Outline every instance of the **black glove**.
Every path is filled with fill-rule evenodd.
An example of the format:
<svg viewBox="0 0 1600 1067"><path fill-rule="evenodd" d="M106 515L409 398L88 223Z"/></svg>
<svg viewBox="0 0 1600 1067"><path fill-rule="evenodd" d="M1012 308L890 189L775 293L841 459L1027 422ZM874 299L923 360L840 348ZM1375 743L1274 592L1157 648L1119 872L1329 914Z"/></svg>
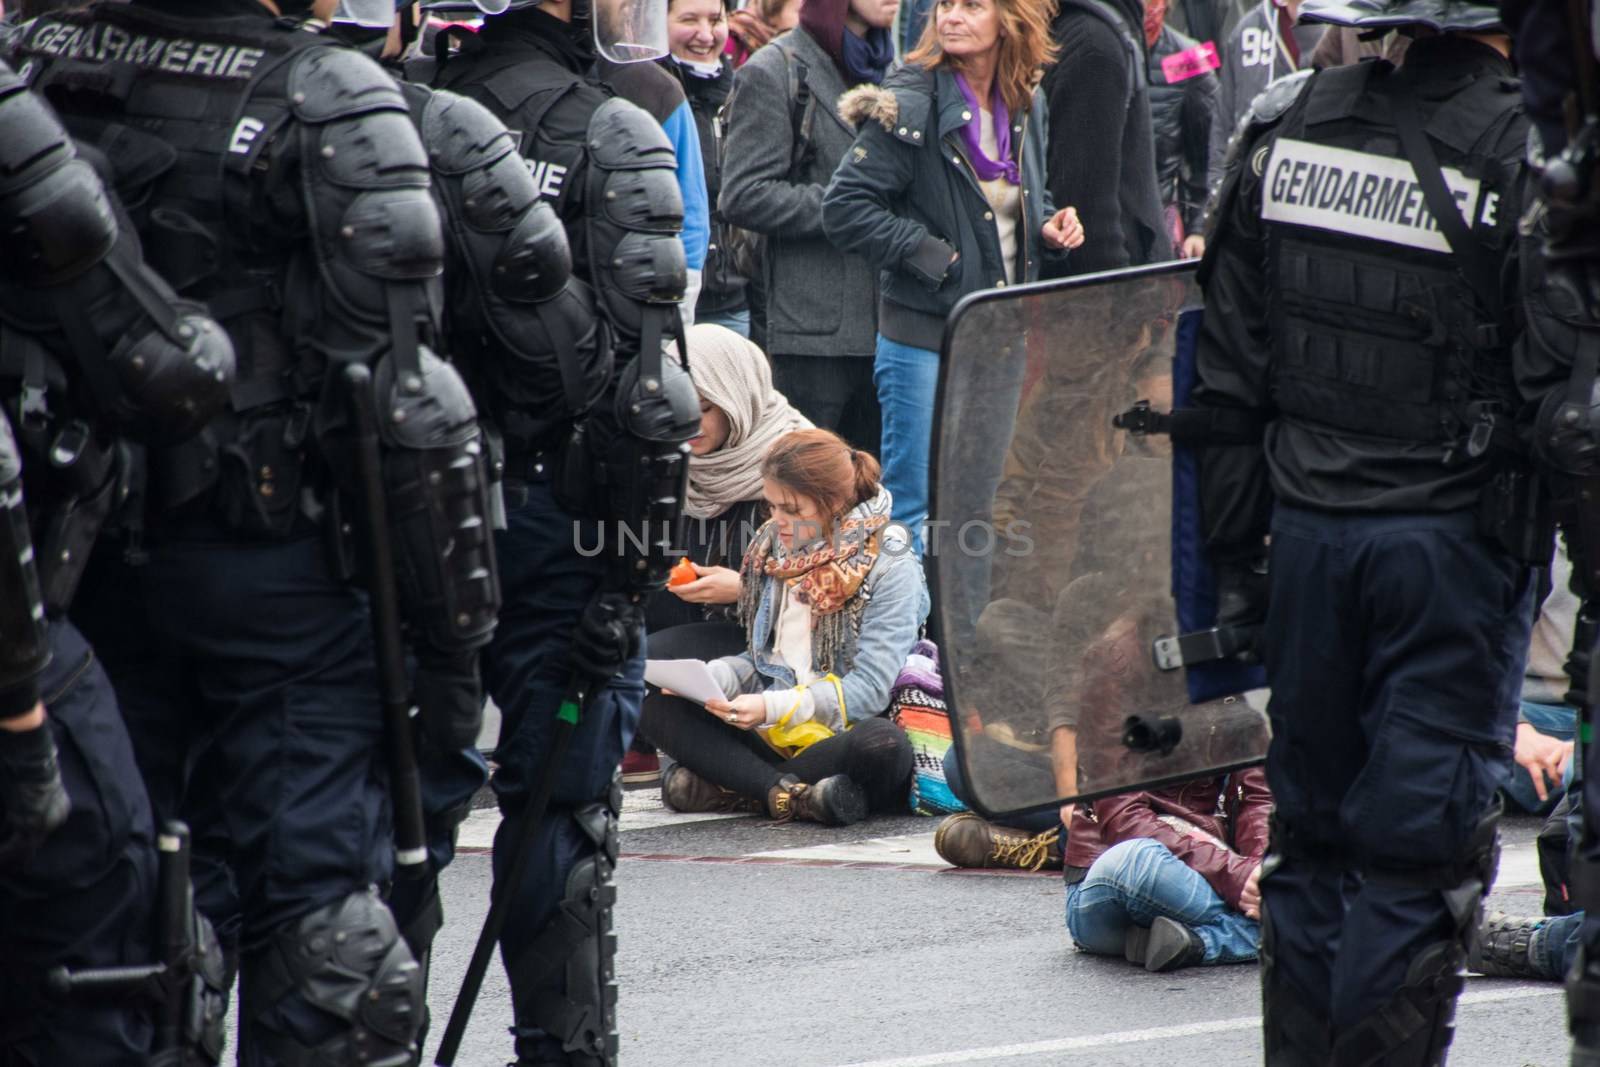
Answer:
<svg viewBox="0 0 1600 1067"><path fill-rule="evenodd" d="M1268 599L1267 559L1263 556L1252 559L1241 559L1216 565L1217 592L1218 596L1217 627L1240 629L1258 629L1266 620ZM1237 654L1239 659L1248 663L1258 662L1254 644Z"/></svg>
<svg viewBox="0 0 1600 1067"><path fill-rule="evenodd" d="M613 592L599 592L591 599L579 621L573 644L572 657L577 669L592 680L603 681L619 675L640 646L643 620L640 609L624 594Z"/></svg>
<svg viewBox="0 0 1600 1067"><path fill-rule="evenodd" d="M413 684L413 695L418 707L422 729L427 738L444 750L458 750L474 745L480 731L484 704L479 669L479 657L476 651L450 654L425 649L418 652L418 663Z"/></svg>
<svg viewBox="0 0 1600 1067"><path fill-rule="evenodd" d="M18 732L0 729L0 866L12 866L25 861L51 833L65 822L71 809L71 802L61 780L56 747L47 723L36 728Z"/></svg>

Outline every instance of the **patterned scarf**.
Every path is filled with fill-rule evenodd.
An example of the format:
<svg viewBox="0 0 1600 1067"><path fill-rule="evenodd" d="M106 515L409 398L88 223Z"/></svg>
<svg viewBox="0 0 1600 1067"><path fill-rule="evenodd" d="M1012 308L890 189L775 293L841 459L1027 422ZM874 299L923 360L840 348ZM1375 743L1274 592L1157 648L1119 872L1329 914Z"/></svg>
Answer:
<svg viewBox="0 0 1600 1067"><path fill-rule="evenodd" d="M882 488L873 499L855 507L836 523L832 537L786 553L778 540L776 523L770 520L757 533L741 565L741 590L738 608L739 619L748 632L754 623L762 592L769 577L784 580L789 594L810 608L812 621L812 669L819 674L845 674L852 666L856 642L867 601L863 584L881 552L881 532L889 521L890 495ZM752 646L757 647L769 636L750 634Z"/></svg>

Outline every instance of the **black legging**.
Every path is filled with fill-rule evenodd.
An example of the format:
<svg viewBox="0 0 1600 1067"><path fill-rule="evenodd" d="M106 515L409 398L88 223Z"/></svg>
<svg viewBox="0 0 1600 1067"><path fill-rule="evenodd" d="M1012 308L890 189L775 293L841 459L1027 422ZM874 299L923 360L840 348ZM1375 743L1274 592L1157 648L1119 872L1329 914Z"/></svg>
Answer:
<svg viewBox="0 0 1600 1067"><path fill-rule="evenodd" d="M905 810L913 757L911 746L901 728L880 716L861 721L847 731L815 743L791 759L785 759L762 740L755 730L744 731L711 715L702 706L682 698L653 695L646 700L640 728L657 747L708 781L746 797L763 799L785 774L811 784L836 774L846 774L865 791L872 811Z"/></svg>
<svg viewBox="0 0 1600 1067"><path fill-rule="evenodd" d="M865 790L873 811L904 810L913 762L912 749L902 730L881 716L863 720L849 730L815 744L788 761L766 744L755 731L746 731L725 723L698 704L679 697L665 696L652 687L644 700L639 733L652 744L709 781L745 796L763 799L783 775L793 775L807 784L843 772ZM733 623L709 622L668 628L648 635L647 652L651 659L695 658L709 660L743 651L747 645L743 628Z"/></svg>

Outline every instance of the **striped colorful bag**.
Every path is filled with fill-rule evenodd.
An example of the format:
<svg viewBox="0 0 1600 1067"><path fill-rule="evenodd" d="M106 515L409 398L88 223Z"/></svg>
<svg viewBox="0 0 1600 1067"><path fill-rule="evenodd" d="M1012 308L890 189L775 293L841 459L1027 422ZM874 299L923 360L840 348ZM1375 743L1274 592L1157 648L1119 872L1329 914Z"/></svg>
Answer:
<svg viewBox="0 0 1600 1067"><path fill-rule="evenodd" d="M945 777L943 761L953 742L950 719L943 698L943 685L939 674L937 648L931 641L921 640L913 648L892 689L890 717L907 735L914 753L913 775L908 798L911 812L927 815L944 815L968 810L951 791Z"/></svg>

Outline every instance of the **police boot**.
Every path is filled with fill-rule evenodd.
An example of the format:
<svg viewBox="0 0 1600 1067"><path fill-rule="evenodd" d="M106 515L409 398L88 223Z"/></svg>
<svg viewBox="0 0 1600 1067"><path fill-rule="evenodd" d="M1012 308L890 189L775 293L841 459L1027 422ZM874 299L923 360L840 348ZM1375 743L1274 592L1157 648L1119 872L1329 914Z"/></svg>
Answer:
<svg viewBox="0 0 1600 1067"><path fill-rule="evenodd" d="M1532 963L1531 951L1535 935L1544 924L1544 920L1532 918L1516 918L1497 911L1482 923L1470 949L1467 966L1469 971L1491 977L1533 978L1542 977Z"/></svg>
<svg viewBox="0 0 1600 1067"><path fill-rule="evenodd" d="M570 817L595 846L595 851L579 860L568 875L563 897L545 927L521 948L515 960L507 960L515 1020L515 1067L615 1067L618 1051L615 966L616 942L611 915L616 897L613 874L618 852L617 821L622 799L619 777L605 800L563 813L551 813L548 818Z"/></svg>
<svg viewBox="0 0 1600 1067"><path fill-rule="evenodd" d="M865 793L848 775L838 774L807 784L792 775L785 775L769 791L767 801L768 815L780 821L798 819L833 826L851 825L866 817L868 805Z"/></svg>
<svg viewBox="0 0 1600 1067"><path fill-rule="evenodd" d="M241 1064L281 1067L315 1064L333 1067L406 1067L411 1063L423 999L421 974L392 917L374 889L357 892L277 928L266 945L243 955L241 975Z"/></svg>

